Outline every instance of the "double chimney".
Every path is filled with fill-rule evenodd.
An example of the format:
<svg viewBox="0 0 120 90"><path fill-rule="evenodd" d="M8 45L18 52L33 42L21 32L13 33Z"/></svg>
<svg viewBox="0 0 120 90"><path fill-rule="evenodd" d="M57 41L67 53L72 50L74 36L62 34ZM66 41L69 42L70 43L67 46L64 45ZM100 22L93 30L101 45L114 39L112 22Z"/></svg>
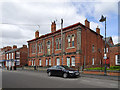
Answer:
<svg viewBox="0 0 120 90"><path fill-rule="evenodd" d="M51 33L55 32L56 30L56 25L55 20L53 23L52 21L51 28ZM90 23L86 18L85 22L85 26L88 28L90 28ZM39 38L39 32L38 29L35 33L35 38ZM96 32L98 34L100 34L100 30L98 26L97 25Z"/></svg>
<svg viewBox="0 0 120 90"><path fill-rule="evenodd" d="M97 25L96 32L98 34L100 34L100 29Z"/></svg>
<svg viewBox="0 0 120 90"><path fill-rule="evenodd" d="M85 22L85 26L88 28L90 28L90 23L86 18ZM98 34L100 34L100 29L97 25L96 32Z"/></svg>
<svg viewBox="0 0 120 90"><path fill-rule="evenodd" d="M90 28L90 23L86 18L85 22L85 26L88 28Z"/></svg>
<svg viewBox="0 0 120 90"><path fill-rule="evenodd" d="M39 32L38 29L35 33L35 38L39 38Z"/></svg>
<svg viewBox="0 0 120 90"><path fill-rule="evenodd" d="M15 45L13 45L13 49L16 49L18 47Z"/></svg>
<svg viewBox="0 0 120 90"><path fill-rule="evenodd" d="M56 25L55 20L53 23L52 21L51 30L52 33L56 31Z"/></svg>

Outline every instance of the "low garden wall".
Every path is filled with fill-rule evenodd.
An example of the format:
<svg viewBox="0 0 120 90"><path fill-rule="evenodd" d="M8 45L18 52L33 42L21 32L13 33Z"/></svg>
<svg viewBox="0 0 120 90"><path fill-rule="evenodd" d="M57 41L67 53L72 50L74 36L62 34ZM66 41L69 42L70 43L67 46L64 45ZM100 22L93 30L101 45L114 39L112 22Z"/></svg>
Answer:
<svg viewBox="0 0 120 90"><path fill-rule="evenodd" d="M93 74L100 75L104 75L104 71L96 70L86 70L82 72L85 74ZM114 76L120 76L120 71L107 71L107 75Z"/></svg>

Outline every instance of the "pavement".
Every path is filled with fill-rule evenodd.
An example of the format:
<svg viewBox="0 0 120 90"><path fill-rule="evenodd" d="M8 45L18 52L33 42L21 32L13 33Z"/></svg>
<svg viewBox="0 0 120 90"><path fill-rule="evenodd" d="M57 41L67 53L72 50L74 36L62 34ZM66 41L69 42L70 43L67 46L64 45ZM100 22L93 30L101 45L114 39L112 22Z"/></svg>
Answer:
<svg viewBox="0 0 120 90"><path fill-rule="evenodd" d="M87 76L87 77L82 76L79 78L69 78L63 79L65 78L53 76L49 77L45 71L35 71L21 70L11 71L3 70L2 75L2 88L110 88L114 89L115 87L117 90L118 86L118 81L116 80L99 79L97 78L91 78Z"/></svg>

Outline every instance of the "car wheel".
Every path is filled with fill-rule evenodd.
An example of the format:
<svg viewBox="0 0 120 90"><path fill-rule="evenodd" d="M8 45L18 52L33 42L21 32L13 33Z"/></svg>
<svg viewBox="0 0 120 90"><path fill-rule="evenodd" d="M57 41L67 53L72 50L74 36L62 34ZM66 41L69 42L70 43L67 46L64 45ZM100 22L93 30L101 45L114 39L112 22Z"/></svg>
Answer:
<svg viewBox="0 0 120 90"><path fill-rule="evenodd" d="M51 72L48 72L48 76L51 76L52 75Z"/></svg>
<svg viewBox="0 0 120 90"><path fill-rule="evenodd" d="M68 76L67 72L66 74L65 72L63 75L64 78L67 78Z"/></svg>

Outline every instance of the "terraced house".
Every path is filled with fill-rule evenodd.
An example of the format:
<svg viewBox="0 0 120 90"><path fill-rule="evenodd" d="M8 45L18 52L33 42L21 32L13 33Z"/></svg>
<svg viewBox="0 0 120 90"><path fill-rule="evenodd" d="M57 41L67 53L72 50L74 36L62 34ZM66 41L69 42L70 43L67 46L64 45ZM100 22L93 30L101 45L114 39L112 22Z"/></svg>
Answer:
<svg viewBox="0 0 120 90"><path fill-rule="evenodd" d="M15 46L14 44L12 49L12 46L11 49L7 50L4 54L6 55L4 55L5 61L5 66L8 67L6 68L11 70L15 67L14 66L20 67L26 64L27 64L27 62L28 50L27 45L23 45L23 47L17 48L16 44Z"/></svg>
<svg viewBox="0 0 120 90"><path fill-rule="evenodd" d="M104 42L103 37L104 36L100 35L100 30L97 26L96 31L90 29L90 23L86 18L85 23L85 25L84 25L79 22L75 24L69 26L62 29L62 34L61 33L61 29L57 30L56 29L56 23L54 22L52 22L51 29L51 33L46 34L41 36L39 36L39 31L36 31L35 34L35 38L31 40L28 41L28 65L31 66L45 66L62 65L60 64L66 65L70 67L78 67L83 66L83 68L88 67L93 67L100 66L103 59L104 51ZM61 34L62 35L62 39L61 36ZM63 56L63 60L62 58Z"/></svg>

